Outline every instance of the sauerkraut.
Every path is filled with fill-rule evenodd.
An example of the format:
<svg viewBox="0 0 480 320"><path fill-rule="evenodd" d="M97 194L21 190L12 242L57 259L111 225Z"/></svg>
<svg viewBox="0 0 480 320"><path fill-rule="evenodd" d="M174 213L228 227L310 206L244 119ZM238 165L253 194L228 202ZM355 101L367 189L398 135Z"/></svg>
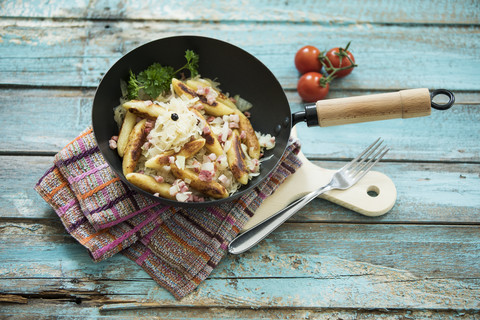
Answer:
<svg viewBox="0 0 480 320"><path fill-rule="evenodd" d="M168 150L173 150L177 152L189 141L193 138L199 138L201 135L201 130L197 124L198 118L188 108L193 106L198 100L198 98L189 100L185 100L178 97L172 96L167 102L154 102L168 111L157 118L154 126L147 138L150 143L150 148L145 148L143 153L147 159L162 153ZM176 114L176 116L172 118L172 114Z"/></svg>
<svg viewBox="0 0 480 320"><path fill-rule="evenodd" d="M242 130L242 122L247 118L237 108L235 99L229 98L219 90L218 83L205 79L195 78L195 87L185 87L188 94L180 94L174 90L173 85L171 91L153 101L142 101L147 106L155 105L163 110L155 119L137 110L138 119L149 118L148 132L141 147L141 154L134 171L154 178L157 183L169 183L169 194L178 201L185 202L210 200L214 198L197 189L192 186L192 179L180 177L171 170L173 164L177 170L187 170L194 173L193 177L207 183L217 183L223 186L230 195L236 192L243 184L234 171L235 161L229 158L229 151L235 142L232 138L232 134L238 134L239 138L235 141L241 141L240 152L243 168L248 174L248 180L259 175L261 162L258 156L253 158L245 140L248 133ZM204 146L194 156L186 157L178 154L188 143L208 136L217 139L221 147L220 151L213 152ZM210 114L204 109L205 104L214 105L220 97L232 110L231 114L215 115ZM260 157L265 149L272 149L275 145L275 140L273 136L255 131L254 135L261 149ZM115 119L120 127L127 110L125 103L115 109ZM153 168L145 165L148 160L166 156L167 161L160 167ZM242 98L242 106L246 103ZM189 82L185 80L182 85Z"/></svg>

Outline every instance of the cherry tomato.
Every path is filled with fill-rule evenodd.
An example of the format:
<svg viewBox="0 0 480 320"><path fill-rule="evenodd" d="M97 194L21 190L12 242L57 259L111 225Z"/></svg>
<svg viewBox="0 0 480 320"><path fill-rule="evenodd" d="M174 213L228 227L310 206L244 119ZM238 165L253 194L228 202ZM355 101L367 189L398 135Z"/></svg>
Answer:
<svg viewBox="0 0 480 320"><path fill-rule="evenodd" d="M328 94L329 90L329 83L324 83L322 87L321 79L323 78L323 75L318 72L308 72L301 76L297 84L297 90L301 98L306 102L315 102L324 98Z"/></svg>
<svg viewBox="0 0 480 320"><path fill-rule="evenodd" d="M298 71L302 74L312 71L320 72L322 65L319 59L320 52L317 48L313 46L307 45L298 50L295 56L294 62L296 67Z"/></svg>
<svg viewBox="0 0 480 320"><path fill-rule="evenodd" d="M344 48L340 48L338 47L330 49L324 56L330 61L331 65L326 61L323 62L326 64L326 71L330 74L336 70L329 67L331 67L340 69L335 72L334 76L337 78L343 77L351 73L356 65L355 64L355 60L353 55L348 49L349 44Z"/></svg>

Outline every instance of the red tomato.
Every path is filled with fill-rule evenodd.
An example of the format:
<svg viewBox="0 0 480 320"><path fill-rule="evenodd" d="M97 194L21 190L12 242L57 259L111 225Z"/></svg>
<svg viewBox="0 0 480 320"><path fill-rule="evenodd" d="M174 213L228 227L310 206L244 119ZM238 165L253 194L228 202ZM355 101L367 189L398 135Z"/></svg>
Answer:
<svg viewBox="0 0 480 320"><path fill-rule="evenodd" d="M313 46L307 45L298 50L295 56L295 65L298 71L302 74L312 71L321 71L322 65L319 59L320 52L317 48Z"/></svg>
<svg viewBox="0 0 480 320"><path fill-rule="evenodd" d="M323 62L326 64L326 71L330 74L335 70L329 68L331 67L341 69L337 70L334 75L337 78L343 77L351 73L356 65L355 64L355 60L352 54L348 49L349 43L346 48L338 48L340 47L330 49L324 56L330 61L331 65L327 61Z"/></svg>
<svg viewBox="0 0 480 320"><path fill-rule="evenodd" d="M306 102L315 102L324 98L328 94L329 90L329 83L321 83L321 80L324 76L318 72L309 72L301 76L297 84L297 90L301 98Z"/></svg>

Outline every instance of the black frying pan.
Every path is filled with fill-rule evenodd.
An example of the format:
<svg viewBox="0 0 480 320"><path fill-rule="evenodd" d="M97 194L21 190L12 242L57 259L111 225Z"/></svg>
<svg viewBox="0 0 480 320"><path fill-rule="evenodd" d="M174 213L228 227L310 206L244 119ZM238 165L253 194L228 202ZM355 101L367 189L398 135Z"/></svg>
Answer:
<svg viewBox="0 0 480 320"><path fill-rule="evenodd" d="M195 36L175 36L149 42L129 52L113 65L103 78L96 91L93 103L92 118L94 134L100 150L108 164L125 183L138 192L163 203L174 206L209 206L232 200L248 192L268 176L277 165L286 149L292 126L297 122L306 121L308 125L319 125L323 126L404 117L427 115L430 111L431 99L438 94L449 95L449 103L437 107L442 108L450 107L454 103L453 93L443 90L430 94L427 89L416 89L421 91L403 94L416 101L407 105L413 108L404 108L401 96L398 92L394 93L341 99L331 99L318 102L316 106L307 106L304 111L292 115L286 96L279 82L267 67L252 55L241 49L226 42L210 38ZM185 64L184 54L187 49L192 50L201 56L199 71L202 77L215 79L221 83L220 87L224 93L238 94L255 106L251 110L251 123L255 130L264 133L270 133L276 137L276 144L273 149L265 152L265 161L262 162L260 175L254 178L233 195L228 198L197 203L185 203L156 197L128 182L122 172L122 159L118 156L117 151L109 148L109 141L111 137L118 134L118 127L114 120L113 110L118 104L121 96L120 79L127 80L131 69L136 74L156 62L178 68Z"/></svg>

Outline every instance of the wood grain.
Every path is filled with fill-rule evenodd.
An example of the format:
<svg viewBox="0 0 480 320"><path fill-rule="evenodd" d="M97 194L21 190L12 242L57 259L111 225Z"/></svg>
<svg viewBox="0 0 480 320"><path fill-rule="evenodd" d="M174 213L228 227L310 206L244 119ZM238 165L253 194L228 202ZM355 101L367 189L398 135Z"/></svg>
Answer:
<svg viewBox="0 0 480 320"><path fill-rule="evenodd" d="M38 86L65 86L96 87L104 74L114 62L129 51L146 42L167 36L187 34L208 36L229 42L246 50L262 61L277 77L285 89L294 89L299 76L293 64L294 53L306 43L312 43L323 49L344 45L353 39L351 49L359 66L349 77L336 80L334 87L338 89L389 90L412 88L444 88L452 90L478 90L480 85L478 79L479 49L476 45L478 38L478 26L455 26L447 27L432 26L348 25L315 25L293 24L286 27L282 24L265 25L240 22L229 24L216 24L196 22L169 22L161 21L150 24L134 21L32 20L0 19L0 27L3 31L0 49L0 84ZM392 61L402 68L392 67ZM422 73L417 72L418 66L422 66ZM368 31L369 37L363 35ZM469 61L468 66L463 61Z"/></svg>
<svg viewBox="0 0 480 320"><path fill-rule="evenodd" d="M304 222L356 222L377 224L382 223L407 223L438 224L453 223L470 224L479 223L480 192L478 188L480 180L478 173L478 164L406 163L387 162L378 164L375 169L385 174L392 179L396 186L398 194L396 204L389 213L381 217L366 217L318 198L291 219L295 221ZM3 192L0 196L1 205L0 210L0 218L13 219L56 219L54 212L40 197L32 188L43 174L52 164L53 157L46 157L0 156L0 187ZM337 169L345 163L333 161L320 161L314 163L325 168ZM16 165L22 161L29 169L30 175L21 179L17 179L24 169Z"/></svg>
<svg viewBox="0 0 480 320"><path fill-rule="evenodd" d="M76 297L100 296L106 299L155 302L156 306L191 306L242 307L253 306L257 308L269 307L392 308L404 307L416 309L434 309L447 307L461 309L470 309L478 307L479 292L478 287L480 273L476 262L478 258L479 226L431 226L312 224L291 224L285 225L249 253L238 256L227 256L209 278L191 295L179 301L175 301L172 296L162 289L132 262L121 256L116 256L104 262L94 265L84 249L72 240L66 240L66 235L58 234L60 228L46 224L41 227L28 229L28 224L1 224L0 249L7 255L15 254L16 260L0 262L1 277L0 282L4 293L32 295L47 294L69 294ZM18 228L26 228L23 233L18 233ZM415 291L415 295L404 295Z"/></svg>
<svg viewBox="0 0 480 320"><path fill-rule="evenodd" d="M480 144L478 144L478 134L480 130L480 118L477 105L470 105L471 101L480 97L473 94L465 94L458 97L458 103L451 109L444 112L433 110L430 117L411 119L397 119L333 127L308 127L302 123L296 126L302 145L302 150L309 158L321 160L338 159L351 159L363 150L367 144L381 136L392 149L387 156L387 160L428 161L465 161L477 163L480 158ZM0 128L0 152L50 154L56 153L88 126L91 124L91 109L94 90L60 89L0 89L0 99L5 107L4 112L6 120ZM287 97L291 102L292 112L301 111L301 105L295 92L287 92ZM335 92L333 97L339 97L342 93ZM57 125L60 123L68 123L68 125Z"/></svg>
<svg viewBox="0 0 480 320"><path fill-rule="evenodd" d="M414 319L438 320L451 319L474 319L479 317L475 311L465 310L460 311L452 310L397 310L333 309L297 308L267 308L263 309L249 308L186 307L182 308L160 306L156 307L152 304L133 303L123 303L118 300L110 300L103 303L94 299L69 298L56 298L44 299L32 297L27 304L20 307L16 305L4 305L0 311L0 315L22 320L35 318L42 319L54 315L59 318L78 319L99 319L140 318L144 317L155 320L160 319L256 319L302 319L329 320L333 319L356 320L383 319L395 320ZM135 304L140 307L134 308Z"/></svg>
<svg viewBox="0 0 480 320"><path fill-rule="evenodd" d="M408 118L429 116L431 112L431 101L429 89L424 88L417 88L387 93L349 97L337 99L326 99L315 102L319 127L343 125L348 124L404 118Z"/></svg>
<svg viewBox="0 0 480 320"><path fill-rule="evenodd" d="M458 1L444 0L432 2L428 1L420 3L414 0L400 2L392 0L373 1L375 0L362 1L360 7L357 1L343 0L341 6L334 2L324 2L320 5L315 1L291 1L279 2L264 0L251 0L245 1L235 0L227 2L209 2L207 8L202 1L188 0L174 3L163 3L159 6L157 1L148 0L142 1L110 1L106 3L102 1L96 1L78 0L74 2L64 0L46 1L37 1L20 6L13 0L1 2L0 11L0 16L7 17L36 18L61 18L123 20L172 20L230 22L234 21L277 22L289 23L293 21L306 24L333 23L346 24L362 23L429 24L479 24L478 4L474 1Z"/></svg>

